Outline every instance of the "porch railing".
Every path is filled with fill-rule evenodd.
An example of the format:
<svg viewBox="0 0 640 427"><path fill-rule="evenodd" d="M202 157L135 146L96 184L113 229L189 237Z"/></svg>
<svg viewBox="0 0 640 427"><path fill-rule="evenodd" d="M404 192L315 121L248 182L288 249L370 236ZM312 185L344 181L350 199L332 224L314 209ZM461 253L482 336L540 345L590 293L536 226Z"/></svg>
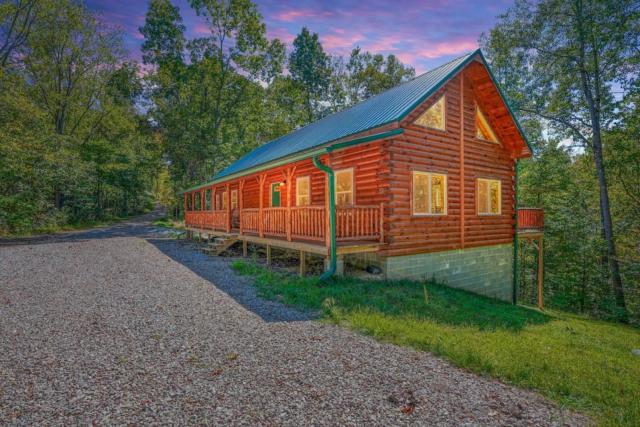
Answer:
<svg viewBox="0 0 640 427"><path fill-rule="evenodd" d="M325 237L326 226L325 207L323 206L306 206L304 207L299 207L291 208L291 237L297 239L324 241Z"/></svg>
<svg viewBox="0 0 640 427"><path fill-rule="evenodd" d="M240 212L240 218L241 230L244 232L259 233L259 209L255 208L250 209L242 209Z"/></svg>
<svg viewBox="0 0 640 427"><path fill-rule="evenodd" d="M287 207L272 207L263 209L263 233L269 235L282 237L287 235Z"/></svg>
<svg viewBox="0 0 640 427"><path fill-rule="evenodd" d="M381 238L382 222L382 205L374 205L370 206L363 206L341 207L336 207L336 227L337 225L336 236L337 240L372 240Z"/></svg>
<svg viewBox="0 0 640 427"><path fill-rule="evenodd" d="M325 241L327 237L328 220L325 206L304 206L302 207L275 207L259 209L255 208L242 209L239 214L241 233L261 234L265 236L269 236L294 240ZM336 208L336 237L338 241L369 240L376 240L383 241L383 206L379 205L360 205ZM185 221L187 226L203 229L226 230L228 223L228 211L188 211L185 215Z"/></svg>
<svg viewBox="0 0 640 427"><path fill-rule="evenodd" d="M202 229L219 230L223 231L226 230L227 224L227 211L189 211L185 213L185 225Z"/></svg>
<svg viewBox="0 0 640 427"><path fill-rule="evenodd" d="M518 208L518 231L542 231L544 228L544 213L543 209L537 208Z"/></svg>

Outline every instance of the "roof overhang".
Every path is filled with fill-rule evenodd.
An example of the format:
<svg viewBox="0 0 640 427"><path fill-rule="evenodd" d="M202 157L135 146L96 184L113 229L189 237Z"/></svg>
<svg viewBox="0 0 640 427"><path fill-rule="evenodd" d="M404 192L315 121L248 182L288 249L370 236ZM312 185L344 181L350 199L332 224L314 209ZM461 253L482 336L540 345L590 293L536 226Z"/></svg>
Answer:
<svg viewBox="0 0 640 427"><path fill-rule="evenodd" d="M404 133L404 128L395 128L395 129L345 140L334 141L319 147L296 153L250 168L197 185L181 191L177 194L182 194L229 181L259 172L288 164L294 162L307 159L317 155L328 154L332 152L348 148L352 146L384 139Z"/></svg>

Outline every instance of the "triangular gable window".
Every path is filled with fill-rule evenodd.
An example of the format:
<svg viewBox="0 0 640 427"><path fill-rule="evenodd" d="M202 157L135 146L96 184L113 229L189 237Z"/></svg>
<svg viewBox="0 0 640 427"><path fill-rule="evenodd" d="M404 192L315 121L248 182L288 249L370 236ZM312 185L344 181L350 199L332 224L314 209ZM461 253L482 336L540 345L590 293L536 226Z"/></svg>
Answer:
<svg viewBox="0 0 640 427"><path fill-rule="evenodd" d="M415 123L418 125L430 128L441 130L446 130L445 119L445 97L444 95L422 114L416 119Z"/></svg>
<svg viewBox="0 0 640 427"><path fill-rule="evenodd" d="M476 107L476 138L491 142L498 143L498 140L496 136L488 122L485 116L479 107Z"/></svg>

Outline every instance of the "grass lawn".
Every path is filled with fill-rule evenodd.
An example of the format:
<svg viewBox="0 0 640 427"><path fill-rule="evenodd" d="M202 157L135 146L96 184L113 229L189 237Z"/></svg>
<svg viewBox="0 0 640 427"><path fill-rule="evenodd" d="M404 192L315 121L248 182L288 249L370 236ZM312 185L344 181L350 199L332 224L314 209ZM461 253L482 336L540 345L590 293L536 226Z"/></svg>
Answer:
<svg viewBox="0 0 640 427"><path fill-rule="evenodd" d="M164 217L153 221L153 225L166 228L180 229L184 229L184 225L183 223L179 221L175 221L167 217Z"/></svg>
<svg viewBox="0 0 640 427"><path fill-rule="evenodd" d="M321 309L324 319L346 326L381 340L432 352L445 358L457 365L484 375L489 375L519 386L535 389L562 405L588 413L601 425L640 425L640 357L631 354L631 349L640 349L640 330L629 326L592 320L563 312L551 311L542 313L533 309L509 304L431 283L367 281L350 278L334 279L322 284L315 278L300 278L281 275L244 261L236 261L233 266L238 273L252 276L260 295L269 299L280 299L286 304L308 309Z"/></svg>

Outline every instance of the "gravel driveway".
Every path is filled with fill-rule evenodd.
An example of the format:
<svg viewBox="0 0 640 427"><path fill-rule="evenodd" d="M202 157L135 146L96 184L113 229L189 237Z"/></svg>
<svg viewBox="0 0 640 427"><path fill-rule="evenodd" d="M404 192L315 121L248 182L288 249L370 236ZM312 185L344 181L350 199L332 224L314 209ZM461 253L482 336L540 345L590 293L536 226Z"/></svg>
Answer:
<svg viewBox="0 0 640 427"><path fill-rule="evenodd" d="M207 257L177 241L164 238L144 218L109 228L42 239L0 243L0 422L22 425L51 424L221 424L244 425L535 425L584 424L584 419L561 410L538 395L487 379L454 367L433 355L382 343L342 328L308 319L306 315L273 302L260 300L245 279L234 276L225 259Z"/></svg>

